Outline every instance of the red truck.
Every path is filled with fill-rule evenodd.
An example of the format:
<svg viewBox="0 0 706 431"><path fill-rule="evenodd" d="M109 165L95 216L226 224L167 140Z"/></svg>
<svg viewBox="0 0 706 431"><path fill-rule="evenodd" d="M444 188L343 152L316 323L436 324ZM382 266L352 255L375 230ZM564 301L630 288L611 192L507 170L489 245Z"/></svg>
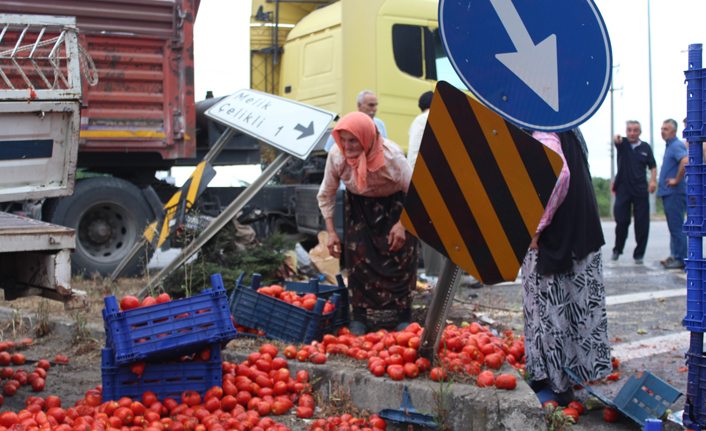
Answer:
<svg viewBox="0 0 706 431"><path fill-rule="evenodd" d="M195 165L198 160L194 87L193 31L199 0L79 0L63 1L41 0L0 0L0 13L15 14L34 14L76 17L79 30L79 45L85 48L94 63L99 79L97 86L89 86L84 78L78 167L84 178L77 182L73 196L47 200L43 206L43 220L77 229L76 249L72 256L73 269L108 274L122 260L146 226L161 210L163 205L158 193L165 185L154 178L157 170L167 170L176 164ZM136 273L139 267L136 261L129 272ZM90 63L84 63L81 68L90 70Z"/></svg>

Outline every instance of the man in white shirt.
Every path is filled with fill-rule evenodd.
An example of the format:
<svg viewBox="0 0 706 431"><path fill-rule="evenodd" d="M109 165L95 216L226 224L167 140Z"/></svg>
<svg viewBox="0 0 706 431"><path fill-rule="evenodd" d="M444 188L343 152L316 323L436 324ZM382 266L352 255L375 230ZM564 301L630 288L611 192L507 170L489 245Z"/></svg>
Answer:
<svg viewBox="0 0 706 431"><path fill-rule="evenodd" d="M422 113L415 118L408 131L409 137L407 160L411 167L414 169L424 130L425 129L433 96L433 91L428 91L420 97L418 105L422 112Z"/></svg>

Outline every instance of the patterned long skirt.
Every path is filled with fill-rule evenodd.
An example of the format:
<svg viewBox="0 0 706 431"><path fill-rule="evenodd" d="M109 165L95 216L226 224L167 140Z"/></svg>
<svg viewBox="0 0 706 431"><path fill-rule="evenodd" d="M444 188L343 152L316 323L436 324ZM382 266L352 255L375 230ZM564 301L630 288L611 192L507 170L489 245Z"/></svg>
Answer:
<svg viewBox="0 0 706 431"><path fill-rule="evenodd" d="M346 190L345 197L345 264L348 271L348 280L352 306L374 309L405 309L411 306L412 292L416 285L416 275L419 256L417 239L407 231L404 246L396 251L390 251L388 236L393 225L399 221L404 202L404 193L401 191L387 197L372 198L356 195Z"/></svg>
<svg viewBox="0 0 706 431"><path fill-rule="evenodd" d="M573 268L567 272L545 275L536 274L536 267L538 254L537 250L530 250L523 263L523 301L526 369L534 381L549 379L551 389L556 392L564 392L575 384L564 371L565 365L583 381L592 382L611 374L610 348L607 330L607 317L602 268L602 259L600 250L579 261L574 257Z"/></svg>

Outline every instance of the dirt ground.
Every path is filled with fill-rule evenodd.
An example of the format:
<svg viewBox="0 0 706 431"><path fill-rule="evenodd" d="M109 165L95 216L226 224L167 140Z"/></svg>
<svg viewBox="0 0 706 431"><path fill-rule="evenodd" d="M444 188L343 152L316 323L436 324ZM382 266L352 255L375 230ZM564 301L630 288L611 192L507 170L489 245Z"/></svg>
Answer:
<svg viewBox="0 0 706 431"><path fill-rule="evenodd" d="M12 397L5 397L3 409L21 411L28 396L60 395L64 407L72 406L85 395L86 391L101 384L101 350L105 345L105 339L94 339L89 329L103 327L102 313L105 296L114 295L119 299L126 295L138 293L146 283L145 279L120 279L111 286L105 279L83 277L72 280L72 287L87 292L89 306L84 309L66 311L61 303L34 297L24 298L12 301L5 301L0 292L0 306L13 310L9 321L0 321L0 340L18 342L26 336L35 342L23 352L29 361L22 367L31 373L35 362L41 359L53 360L58 353L69 357L69 365L53 364L48 373L45 390L39 393L33 392L30 386L24 386ZM431 296L428 291L418 290L415 294L413 318L423 326ZM394 312L376 312L369 316L372 331L382 328L393 330L396 324ZM39 337L36 332L50 317L52 321L61 320L70 323L72 329L64 330L62 336L54 332ZM456 303L448 320L460 325L462 321L473 321L473 307ZM228 350L241 351L256 351L262 341L240 338L228 344ZM335 358L345 366L355 368L365 367L358 362L346 357ZM302 424L293 416L285 420L292 429L303 429ZM224 358L228 358L228 352L224 352Z"/></svg>

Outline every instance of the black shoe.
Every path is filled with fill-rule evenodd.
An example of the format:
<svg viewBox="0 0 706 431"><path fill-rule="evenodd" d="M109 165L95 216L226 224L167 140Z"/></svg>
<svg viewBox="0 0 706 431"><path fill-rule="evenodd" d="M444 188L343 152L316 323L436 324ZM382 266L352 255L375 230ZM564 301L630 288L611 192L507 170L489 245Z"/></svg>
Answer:
<svg viewBox="0 0 706 431"><path fill-rule="evenodd" d="M356 336L364 335L367 333L367 329L366 325L362 322L358 321L352 321L349 325L349 329L350 333Z"/></svg>
<svg viewBox="0 0 706 431"><path fill-rule="evenodd" d="M674 258L671 256L669 256L669 257L665 259L660 262L663 266L671 263L674 262Z"/></svg>
<svg viewBox="0 0 706 431"><path fill-rule="evenodd" d="M635 258L634 260L635 264L642 265L644 263L644 259L642 257L640 258Z"/></svg>
<svg viewBox="0 0 706 431"><path fill-rule="evenodd" d="M669 269L684 269L686 265L682 262L676 259L672 261L664 264L664 268Z"/></svg>
<svg viewBox="0 0 706 431"><path fill-rule="evenodd" d="M470 288L474 288L475 289L484 287L484 284L482 282L478 281L474 283L469 285Z"/></svg>
<svg viewBox="0 0 706 431"><path fill-rule="evenodd" d="M620 254L620 253L614 251L611 258L612 261L618 261Z"/></svg>

